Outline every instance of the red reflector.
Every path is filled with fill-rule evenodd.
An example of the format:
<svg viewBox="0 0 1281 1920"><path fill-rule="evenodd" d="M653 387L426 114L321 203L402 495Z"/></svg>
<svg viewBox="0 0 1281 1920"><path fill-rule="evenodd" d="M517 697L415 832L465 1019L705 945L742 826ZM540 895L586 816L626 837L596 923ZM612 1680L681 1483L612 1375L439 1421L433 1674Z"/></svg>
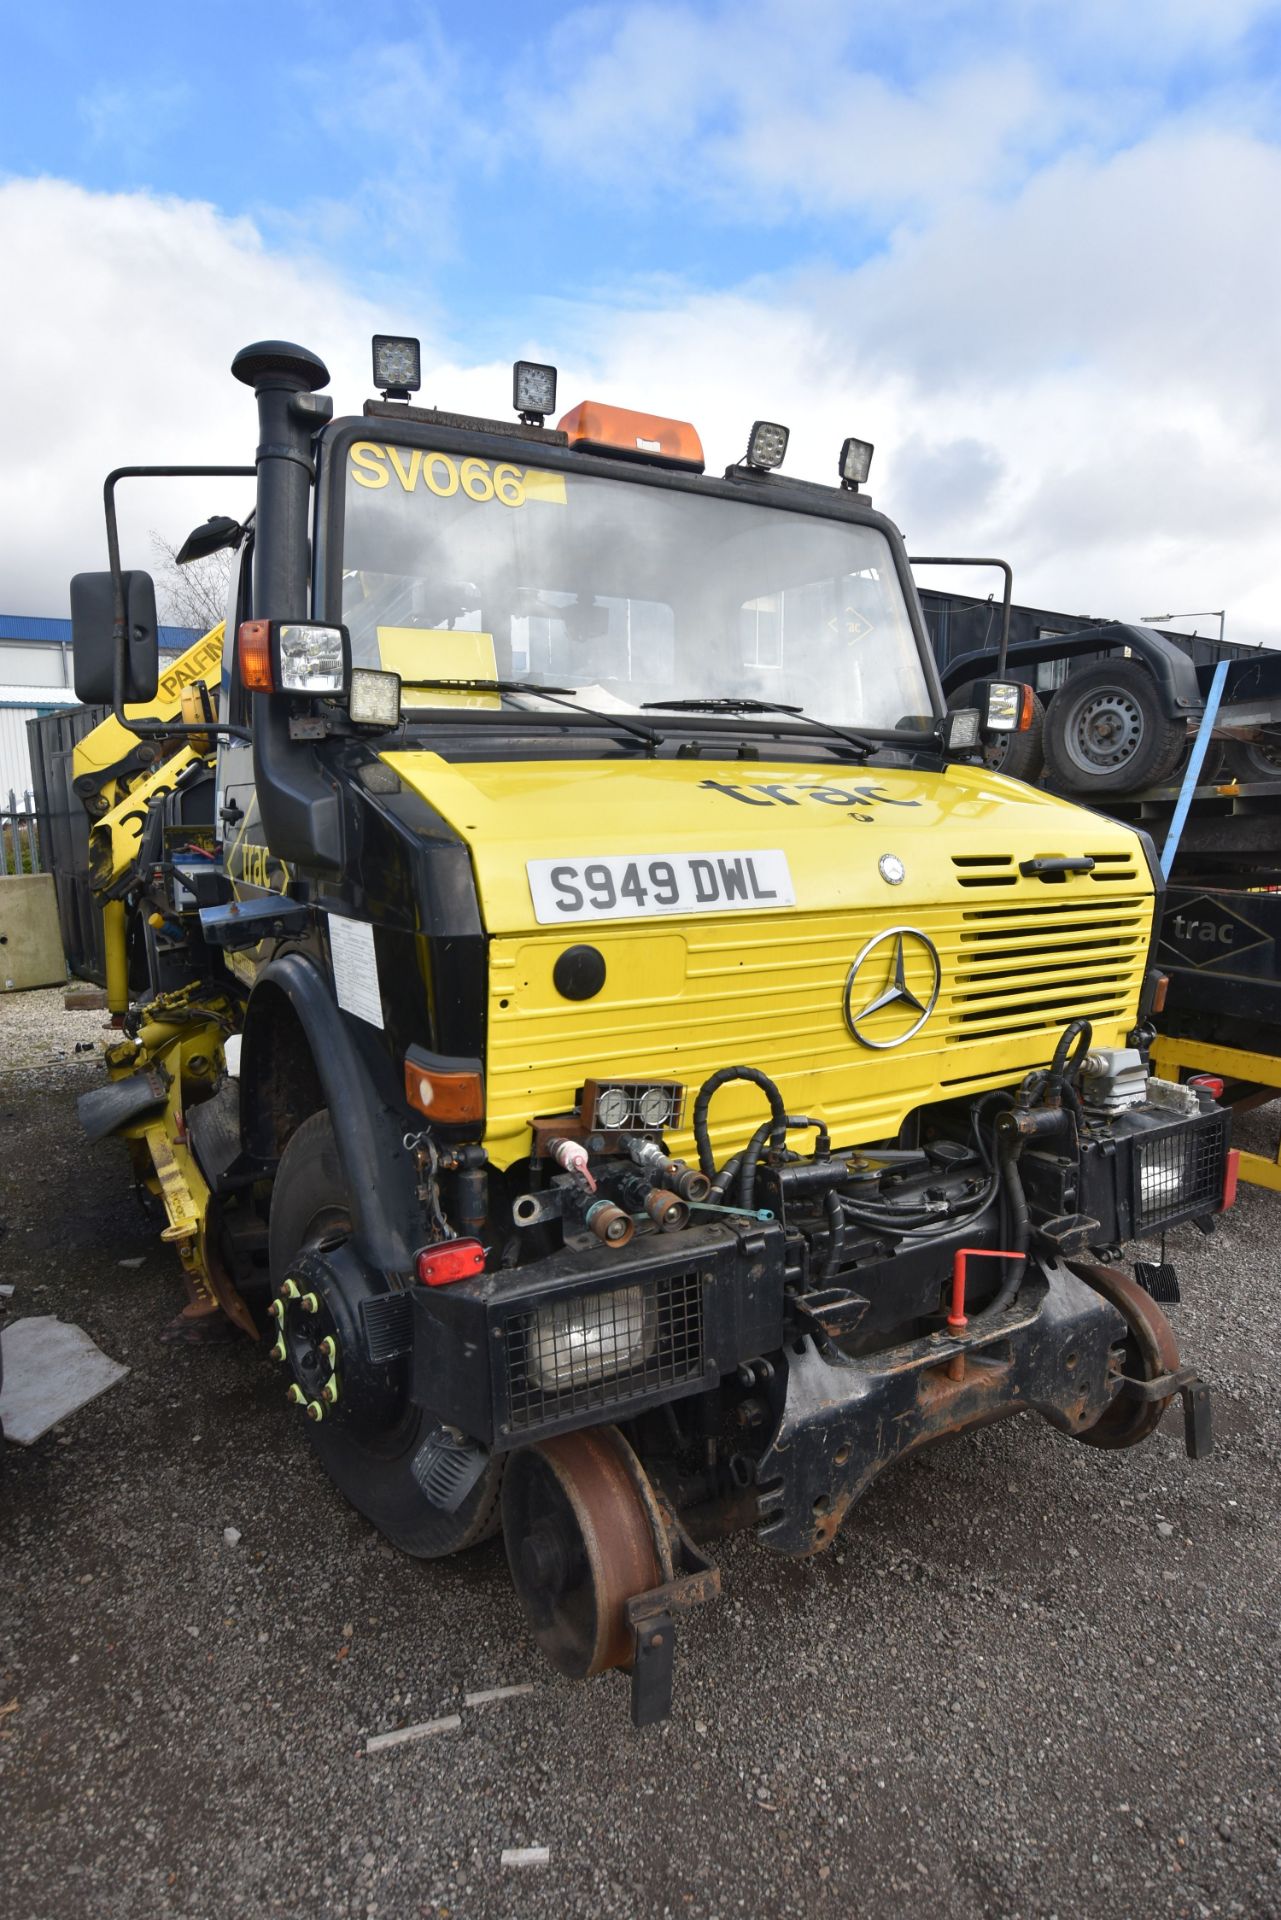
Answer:
<svg viewBox="0 0 1281 1920"><path fill-rule="evenodd" d="M467 1238L448 1241L422 1250L417 1254L416 1269L420 1282L429 1286L447 1285L472 1276L484 1270L485 1250L477 1240Z"/></svg>
<svg viewBox="0 0 1281 1920"><path fill-rule="evenodd" d="M1221 1099L1224 1091L1224 1081L1220 1076L1209 1074L1198 1074L1190 1076L1188 1083L1192 1087L1209 1094L1216 1100Z"/></svg>
<svg viewBox="0 0 1281 1920"><path fill-rule="evenodd" d="M1228 1151L1225 1167L1224 1182L1220 1210L1226 1210L1234 1205L1237 1193L1240 1155L1240 1149L1233 1148Z"/></svg>

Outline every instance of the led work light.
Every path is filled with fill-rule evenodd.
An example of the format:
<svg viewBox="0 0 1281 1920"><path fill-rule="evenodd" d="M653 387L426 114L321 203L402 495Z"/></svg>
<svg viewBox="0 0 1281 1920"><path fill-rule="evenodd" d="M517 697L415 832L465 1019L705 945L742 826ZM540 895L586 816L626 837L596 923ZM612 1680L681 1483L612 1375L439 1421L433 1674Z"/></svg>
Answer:
<svg viewBox="0 0 1281 1920"><path fill-rule="evenodd" d="M351 673L348 697L348 715L354 724L391 728L399 723L401 699L401 676L396 672L356 667Z"/></svg>
<svg viewBox="0 0 1281 1920"><path fill-rule="evenodd" d="M839 463L839 474L842 487L855 491L868 477L874 448L872 444L849 436L842 444Z"/></svg>
<svg viewBox="0 0 1281 1920"><path fill-rule="evenodd" d="M553 366L517 360L513 366L513 407L520 415L523 423L541 426L546 415L554 411L556 403L557 369Z"/></svg>
<svg viewBox="0 0 1281 1920"><path fill-rule="evenodd" d="M790 431L782 425L765 421L755 421L750 432L745 462L749 467L759 470L771 470L781 467L786 454Z"/></svg>
<svg viewBox="0 0 1281 1920"><path fill-rule="evenodd" d="M979 744L982 716L977 708L953 709L947 713L944 720L944 746L947 753L961 753L975 750Z"/></svg>
<svg viewBox="0 0 1281 1920"><path fill-rule="evenodd" d="M421 385L421 367L420 344L416 338L375 335L372 340L374 385L386 399L408 399L411 392L417 391Z"/></svg>

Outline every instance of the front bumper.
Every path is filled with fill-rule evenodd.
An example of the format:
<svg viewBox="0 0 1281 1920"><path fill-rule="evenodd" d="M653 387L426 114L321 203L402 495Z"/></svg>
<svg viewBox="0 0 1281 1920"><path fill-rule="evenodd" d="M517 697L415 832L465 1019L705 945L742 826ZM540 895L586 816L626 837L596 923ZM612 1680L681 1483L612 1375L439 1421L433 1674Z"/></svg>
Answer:
<svg viewBox="0 0 1281 1920"><path fill-rule="evenodd" d="M1015 1304L989 1328L976 1319L960 1337L944 1332L855 1360L823 1352L808 1338L785 1348L776 1375L776 1426L757 1472L760 1541L767 1547L798 1558L812 1555L830 1544L851 1505L885 1468L932 1441L1030 1409L1064 1432L1079 1434L1096 1423L1122 1387L1111 1353L1125 1335L1125 1321L1101 1294L1062 1265L1031 1265Z"/></svg>

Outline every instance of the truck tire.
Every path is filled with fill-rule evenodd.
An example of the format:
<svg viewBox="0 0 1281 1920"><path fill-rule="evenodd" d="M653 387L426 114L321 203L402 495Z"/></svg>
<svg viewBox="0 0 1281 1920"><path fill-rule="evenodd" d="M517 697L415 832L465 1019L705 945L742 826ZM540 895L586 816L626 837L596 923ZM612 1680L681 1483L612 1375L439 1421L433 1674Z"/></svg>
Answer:
<svg viewBox="0 0 1281 1920"><path fill-rule="evenodd" d="M1226 742L1224 755L1229 776L1242 784L1281 783L1281 748L1266 740L1233 740Z"/></svg>
<svg viewBox="0 0 1281 1920"><path fill-rule="evenodd" d="M1150 674L1136 662L1121 659L1101 663L1070 677L1049 704L1044 735L1046 761L1053 784L1062 791L1086 794L1127 793L1165 781L1177 768L1187 740L1187 722L1166 716L1159 690Z"/></svg>
<svg viewBox="0 0 1281 1920"><path fill-rule="evenodd" d="M1033 693L1033 715L1030 727L1025 731L1003 734L997 740L984 743L982 750L984 763L993 770L1030 784L1036 784L1044 767L1043 735L1046 713L1040 697ZM956 691L949 702L950 708L963 708L977 704L975 683L966 683Z"/></svg>
<svg viewBox="0 0 1281 1920"><path fill-rule="evenodd" d="M306 1424L308 1436L325 1470L345 1497L403 1552L424 1559L441 1558L463 1550L497 1533L503 1461L493 1459L455 1514L448 1513L429 1500L412 1473L412 1461L435 1424L425 1410L408 1402L395 1425L378 1434L352 1434L339 1423ZM328 1112L323 1109L304 1122L290 1138L282 1154L273 1191L269 1221L269 1252L273 1294L280 1286L297 1254L308 1247L331 1246L350 1232L351 1219L346 1183Z"/></svg>

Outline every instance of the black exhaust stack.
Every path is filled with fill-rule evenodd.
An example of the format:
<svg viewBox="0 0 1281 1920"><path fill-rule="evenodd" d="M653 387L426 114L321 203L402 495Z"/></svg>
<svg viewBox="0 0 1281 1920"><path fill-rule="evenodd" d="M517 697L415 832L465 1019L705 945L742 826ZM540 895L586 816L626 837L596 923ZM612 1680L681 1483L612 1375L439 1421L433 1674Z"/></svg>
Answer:
<svg viewBox="0 0 1281 1920"><path fill-rule="evenodd" d="M330 381L326 365L307 349L288 342L268 341L245 346L234 358L231 372L255 392L259 418L253 596L254 617L276 620L305 620L310 617L309 561L314 437L333 415L333 400L315 391ZM252 697L254 772L259 811L267 843L278 857L293 865L338 870L342 859L339 814L335 789L324 777L311 745L290 740L287 695L255 693Z"/></svg>

